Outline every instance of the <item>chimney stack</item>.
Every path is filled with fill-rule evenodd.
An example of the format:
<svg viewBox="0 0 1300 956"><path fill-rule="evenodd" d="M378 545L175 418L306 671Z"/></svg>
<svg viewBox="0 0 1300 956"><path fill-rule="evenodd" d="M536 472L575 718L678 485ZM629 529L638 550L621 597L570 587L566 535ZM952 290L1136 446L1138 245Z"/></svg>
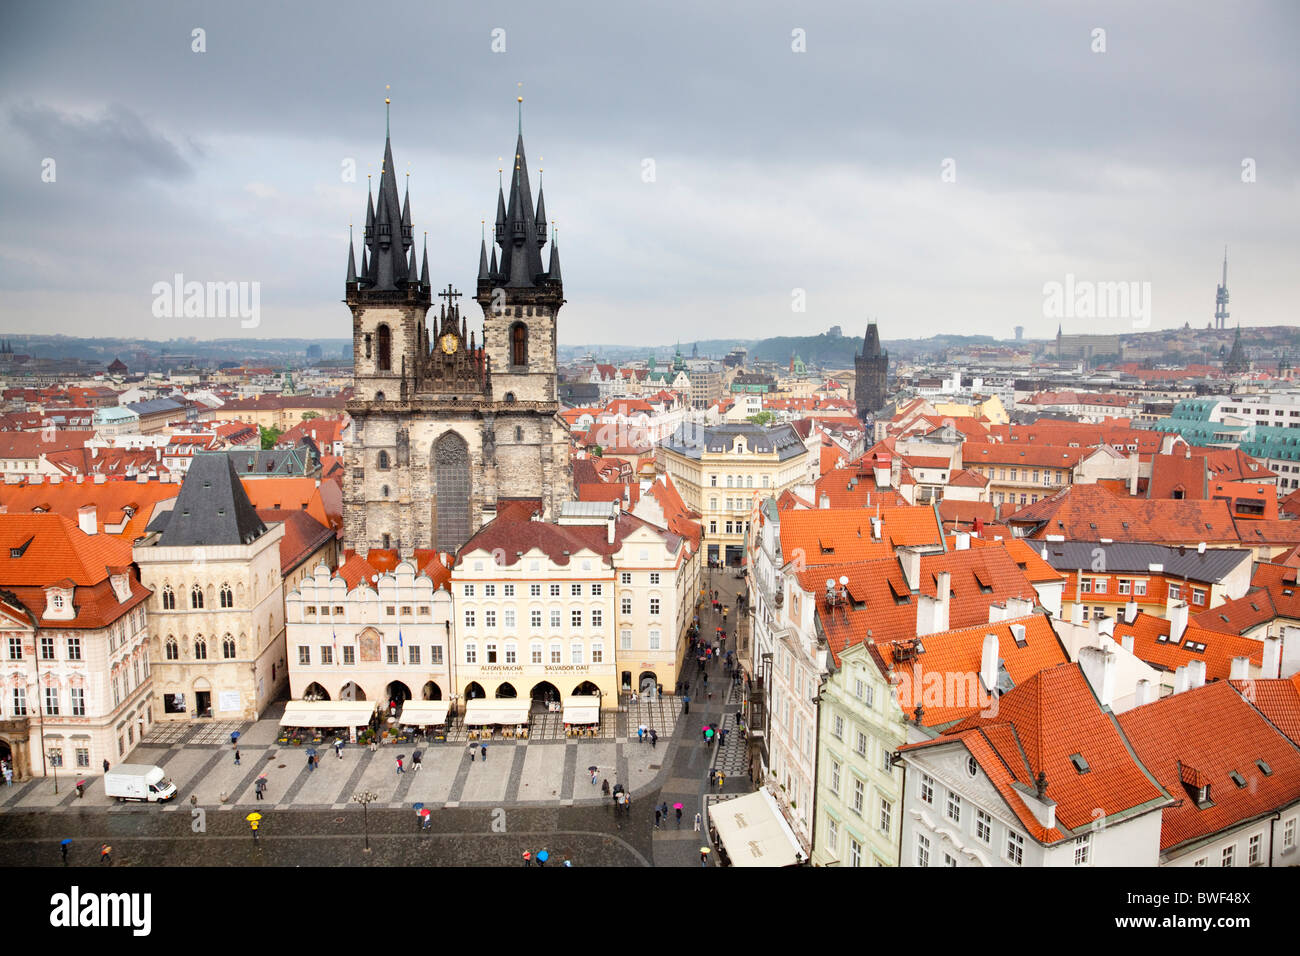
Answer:
<svg viewBox="0 0 1300 956"><path fill-rule="evenodd" d="M942 571L938 573L937 586L937 595L938 605L936 611L936 632L947 631L949 627L950 595L951 588L950 586L951 576L949 571Z"/></svg>
<svg viewBox="0 0 1300 956"><path fill-rule="evenodd" d="M1281 653L1281 639L1276 636L1269 636L1263 640L1264 647L1262 671L1262 677L1267 679L1280 677Z"/></svg>
<svg viewBox="0 0 1300 956"><path fill-rule="evenodd" d="M1203 660L1193 660L1187 665L1188 671L1188 689L1196 689L1204 686L1206 678L1206 662Z"/></svg>
<svg viewBox="0 0 1300 956"><path fill-rule="evenodd" d="M1136 496L1138 489L1140 459L1138 453L1135 451L1130 453L1128 463L1129 467L1128 488L1130 496Z"/></svg>
<svg viewBox="0 0 1300 956"><path fill-rule="evenodd" d="M97 532L97 509L95 505L86 505L78 508L78 525L81 531L88 535L95 535Z"/></svg>
<svg viewBox="0 0 1300 956"><path fill-rule="evenodd" d="M993 633L985 634L982 648L980 678L985 688L990 694L994 692L997 678L999 655L999 643L998 636Z"/></svg>
<svg viewBox="0 0 1300 956"><path fill-rule="evenodd" d="M1131 625L1136 618L1138 611L1137 601L1130 600L1126 603L1124 617L1124 622Z"/></svg>
<svg viewBox="0 0 1300 956"><path fill-rule="evenodd" d="M913 547L899 547L897 552L904 576L909 590L915 592L920 590L921 556L919 550Z"/></svg>
<svg viewBox="0 0 1300 956"><path fill-rule="evenodd" d="M1122 639L1122 645L1125 650L1131 654L1135 653L1135 636L1131 633L1124 635Z"/></svg>
<svg viewBox="0 0 1300 956"><path fill-rule="evenodd" d="M1178 694L1187 690L1189 681L1188 669L1186 665L1176 667L1174 678L1174 693Z"/></svg>
<svg viewBox="0 0 1300 956"><path fill-rule="evenodd" d="M826 492L822 492L819 499L819 508L824 509L830 509L830 500L828 495Z"/></svg>
<svg viewBox="0 0 1300 956"><path fill-rule="evenodd" d="M1249 670L1250 666L1250 658L1246 656L1232 658L1230 669L1230 680L1248 680L1250 676Z"/></svg>
<svg viewBox="0 0 1300 956"><path fill-rule="evenodd" d="M970 546L970 534L967 532L957 532L955 536L955 551L962 551L969 550Z"/></svg>
<svg viewBox="0 0 1300 956"><path fill-rule="evenodd" d="M1150 703L1157 699L1157 694L1155 686L1148 679L1142 679L1137 682L1136 687L1135 706L1141 706Z"/></svg>
<svg viewBox="0 0 1300 956"><path fill-rule="evenodd" d="M1187 603L1180 600L1178 601L1168 601L1167 606L1167 617L1170 622L1170 633L1169 637L1171 643L1180 643L1185 633L1187 627L1189 611Z"/></svg>

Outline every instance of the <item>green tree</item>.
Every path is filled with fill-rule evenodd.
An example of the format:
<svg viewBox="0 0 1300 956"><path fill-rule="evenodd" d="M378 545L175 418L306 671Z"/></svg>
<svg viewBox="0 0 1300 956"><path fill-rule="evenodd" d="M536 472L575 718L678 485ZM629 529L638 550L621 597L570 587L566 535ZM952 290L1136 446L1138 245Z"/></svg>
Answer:
<svg viewBox="0 0 1300 956"><path fill-rule="evenodd" d="M773 412L765 410L754 415L747 417L749 422L765 426L772 424L775 420L775 416Z"/></svg>
<svg viewBox="0 0 1300 956"><path fill-rule="evenodd" d="M261 447L264 450L271 450L280 438L282 434L281 430L274 428L260 427Z"/></svg>
<svg viewBox="0 0 1300 956"><path fill-rule="evenodd" d="M307 411L302 414L302 420L305 421L321 417L320 413L312 411Z"/></svg>

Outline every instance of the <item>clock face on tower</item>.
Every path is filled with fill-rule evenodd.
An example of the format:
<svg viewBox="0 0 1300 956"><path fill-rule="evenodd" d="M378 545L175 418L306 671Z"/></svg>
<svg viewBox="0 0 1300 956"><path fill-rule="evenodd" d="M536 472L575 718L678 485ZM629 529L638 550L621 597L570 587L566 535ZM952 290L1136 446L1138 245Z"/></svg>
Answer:
<svg viewBox="0 0 1300 956"><path fill-rule="evenodd" d="M448 332L442 336L438 341L439 347L445 354L450 355L454 354L458 347L458 337L453 333Z"/></svg>

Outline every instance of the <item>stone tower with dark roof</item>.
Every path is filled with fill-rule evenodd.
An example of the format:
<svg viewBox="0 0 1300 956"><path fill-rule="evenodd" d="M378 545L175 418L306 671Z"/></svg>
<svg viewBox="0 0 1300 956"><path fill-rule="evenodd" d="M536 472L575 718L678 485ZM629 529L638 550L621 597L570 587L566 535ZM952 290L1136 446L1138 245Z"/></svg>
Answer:
<svg viewBox="0 0 1300 956"><path fill-rule="evenodd" d="M347 453L344 498L344 530L348 548L395 548L407 556L419 547L454 552L484 523L494 518L499 498L539 499L550 514L571 497L567 431L558 414L555 320L563 299L559 260L553 240L547 267L541 261L547 232L543 197L533 205L520 133L508 200L500 187L491 258L484 238L480 247L476 297L485 315L481 335L469 328L458 301L462 294L448 284L432 325L425 323L431 300L427 240L417 269L409 191L399 204L390 138L386 138L378 197L369 197L361 269L349 246L345 300L353 313L355 398L347 404L357 435Z"/></svg>
<svg viewBox="0 0 1300 956"><path fill-rule="evenodd" d="M888 394L887 382L888 372L888 352L881 349L876 322L872 321L868 326L864 337L863 350L855 359L855 377L854 392L858 418L864 421L885 406Z"/></svg>

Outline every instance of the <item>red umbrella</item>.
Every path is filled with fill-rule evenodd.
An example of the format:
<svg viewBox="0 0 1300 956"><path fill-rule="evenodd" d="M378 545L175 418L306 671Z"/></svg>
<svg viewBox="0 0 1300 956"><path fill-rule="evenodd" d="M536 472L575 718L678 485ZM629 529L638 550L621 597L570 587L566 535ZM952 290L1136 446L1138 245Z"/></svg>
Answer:
<svg viewBox="0 0 1300 956"><path fill-rule="evenodd" d="M423 817L429 817L431 814L431 809L426 808L419 811L419 815Z"/></svg>

